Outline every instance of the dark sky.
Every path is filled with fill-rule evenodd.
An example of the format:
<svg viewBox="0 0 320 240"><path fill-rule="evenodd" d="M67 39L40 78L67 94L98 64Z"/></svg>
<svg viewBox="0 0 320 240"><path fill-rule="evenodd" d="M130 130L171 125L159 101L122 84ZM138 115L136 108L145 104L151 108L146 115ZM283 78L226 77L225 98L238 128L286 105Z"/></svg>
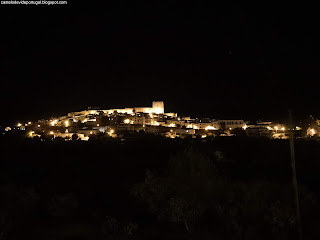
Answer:
<svg viewBox="0 0 320 240"><path fill-rule="evenodd" d="M1 41L0 48L2 61L1 68L1 122L43 118L84 109L90 106L99 106L103 108L116 108L151 105L151 100L165 100L166 111L172 111L187 115L225 118L229 117L251 119L257 118L272 119L281 118L287 115L287 109L291 106L296 116L319 113L320 100L319 93L318 54L314 51L318 42L314 39L318 31L315 6L280 6L263 5L251 6L237 5L223 6L209 6L202 4L191 6L184 6L182 1L171 1L170 5L164 3L134 6L123 4L117 7L94 4L86 14L75 11L74 6L29 6L24 8L38 8L36 14L30 11L22 13L23 8L18 6L9 6L1 21Z"/></svg>

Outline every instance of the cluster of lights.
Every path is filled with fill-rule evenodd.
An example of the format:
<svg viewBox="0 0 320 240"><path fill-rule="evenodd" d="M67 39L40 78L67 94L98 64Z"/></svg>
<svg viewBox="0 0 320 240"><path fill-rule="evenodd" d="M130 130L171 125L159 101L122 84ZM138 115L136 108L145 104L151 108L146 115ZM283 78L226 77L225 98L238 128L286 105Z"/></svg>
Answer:
<svg viewBox="0 0 320 240"><path fill-rule="evenodd" d="M108 133L109 137L110 135L111 137L114 132L113 128L112 130L111 128Z"/></svg>
<svg viewBox="0 0 320 240"><path fill-rule="evenodd" d="M311 129L311 132L312 136L316 134L314 133L316 133L314 129Z"/></svg>
<svg viewBox="0 0 320 240"><path fill-rule="evenodd" d="M163 110L154 108L153 111L146 111L149 115L151 119L148 119L148 124L155 126L160 126L161 124L155 120L159 118L157 117L163 118L157 114L161 114ZM66 128L70 127L70 121L76 122L76 119L64 118L64 122L62 119L53 119L49 122L51 126L65 126ZM290 130L290 128L285 128L282 124L274 125L272 123L268 123L271 124L266 128L269 130L281 131ZM191 123L186 125L186 129L202 129L202 127L197 124ZM79 119L78 116L76 118L80 120L84 123L89 122L95 122L98 120L95 118L83 118ZM130 115L129 118L123 120L123 123L128 124L134 124L134 120L133 122ZM205 126L205 130L216 130L220 128L210 125L206 127ZM309 129L309 134L313 136L318 132L314 129ZM20 123L17 124L18 127L32 125L32 122L28 122L27 124L23 123L23 125ZM127 110L126 114L141 116L135 113L131 110ZM172 128L176 127L178 125L172 122L166 126ZM110 136L115 132L112 128L107 132ZM244 131L249 127L245 124L241 126ZM39 128L41 127L39 123L39 126L37 121L33 123ZM31 137L35 133L32 131L30 131L29 134ZM301 128L296 126L294 129L297 130L301 130ZM89 131L90 135L95 133L93 131ZM48 133L52 135L55 133L52 131ZM95 113L91 110L91 114L96 114L96 110ZM101 125L97 124L95 125L98 127ZM228 128L230 131L234 128ZM68 133L68 129L66 129L65 132ZM179 121L182 118L178 118ZM174 132L171 129L170 132ZM201 135L203 137L207 135ZM125 113L125 111L122 112ZM145 127L145 125L142 126ZM163 120L158 120L161 121Z"/></svg>
<svg viewBox="0 0 320 240"><path fill-rule="evenodd" d="M268 130L272 130L275 129L276 131L280 130L285 131L285 127L280 128L279 126L276 126L273 128L269 126L267 128Z"/></svg>
<svg viewBox="0 0 320 240"><path fill-rule="evenodd" d="M158 126L161 124L156 121L154 121L153 125Z"/></svg>
<svg viewBox="0 0 320 240"><path fill-rule="evenodd" d="M53 120L51 123L52 127L53 126L57 123L57 120Z"/></svg>
<svg viewBox="0 0 320 240"><path fill-rule="evenodd" d="M208 126L204 129L207 130L214 130L217 129L213 126Z"/></svg>

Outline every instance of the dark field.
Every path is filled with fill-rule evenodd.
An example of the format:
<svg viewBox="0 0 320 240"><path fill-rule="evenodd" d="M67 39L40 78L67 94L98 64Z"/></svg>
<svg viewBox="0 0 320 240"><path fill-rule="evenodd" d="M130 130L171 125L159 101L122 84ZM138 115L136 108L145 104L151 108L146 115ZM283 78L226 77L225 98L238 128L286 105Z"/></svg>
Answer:
<svg viewBox="0 0 320 240"><path fill-rule="evenodd" d="M2 136L1 141L0 187L1 203L0 239L178 239L297 239L294 212L293 213L289 142L285 140L273 140L242 138L217 138L204 142L200 139L184 140L154 138L138 139L125 142L100 140L85 142L73 141L67 142L37 141L14 136ZM302 220L304 239L320 239L320 217L318 200L320 196L320 143L315 141L302 140L295 142L297 175L299 184Z"/></svg>

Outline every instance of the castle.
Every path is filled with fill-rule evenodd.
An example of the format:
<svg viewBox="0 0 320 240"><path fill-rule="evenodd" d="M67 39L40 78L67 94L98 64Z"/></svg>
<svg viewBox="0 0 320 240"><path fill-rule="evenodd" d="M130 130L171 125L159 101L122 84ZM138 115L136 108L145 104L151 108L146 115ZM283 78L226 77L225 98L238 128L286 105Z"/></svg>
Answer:
<svg viewBox="0 0 320 240"><path fill-rule="evenodd" d="M30 137L46 133L56 137L62 137L70 140L72 135L77 134L83 140L87 140L91 136L101 133L107 133L111 136L121 136L124 132L129 131L152 133L159 134L174 138L178 136L183 137L189 135L195 136L199 135L202 137L224 134L231 136L233 132L239 133L239 129L245 130L247 136L257 136L272 137L285 134L287 128L283 125L276 124L271 122L258 122L254 124L247 123L243 120L235 120L200 118L181 117L176 113L165 113L164 101L152 101L152 107L134 107L118 109L111 109L103 110L90 108L84 111L72 112L68 113L67 115L48 120L40 120L34 123L29 122L23 125L16 125L23 130L30 130Z"/></svg>
<svg viewBox="0 0 320 240"><path fill-rule="evenodd" d="M98 114L102 112L105 114L109 115L114 113L127 114L142 113L161 114L168 116L173 116L171 117L178 115L175 113L164 113L164 102L162 101L153 101L152 103L152 107L138 107L119 109L97 110L88 110L77 112L72 112L68 114L69 117L84 116L86 116L92 114Z"/></svg>

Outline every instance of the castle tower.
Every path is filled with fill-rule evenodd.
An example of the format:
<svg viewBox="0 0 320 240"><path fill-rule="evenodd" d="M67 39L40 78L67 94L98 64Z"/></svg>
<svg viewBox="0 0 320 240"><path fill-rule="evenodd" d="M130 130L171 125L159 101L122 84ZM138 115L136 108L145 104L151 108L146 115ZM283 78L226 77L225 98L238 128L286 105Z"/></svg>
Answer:
<svg viewBox="0 0 320 240"><path fill-rule="evenodd" d="M162 101L153 101L152 104L153 112L157 114L163 114L164 112L164 102Z"/></svg>

